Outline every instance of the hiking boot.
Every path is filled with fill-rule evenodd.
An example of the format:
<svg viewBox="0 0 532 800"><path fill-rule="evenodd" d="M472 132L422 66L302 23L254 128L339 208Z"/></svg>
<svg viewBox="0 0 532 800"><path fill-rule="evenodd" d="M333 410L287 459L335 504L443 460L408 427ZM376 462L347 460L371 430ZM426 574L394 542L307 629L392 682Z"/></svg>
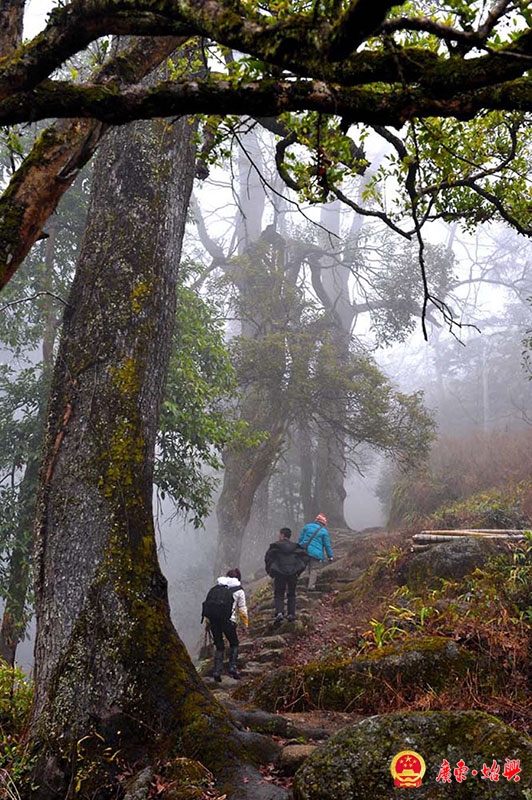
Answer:
<svg viewBox="0 0 532 800"><path fill-rule="evenodd" d="M213 677L216 682L221 682L221 674L223 667L224 651L216 651L214 657L214 664Z"/></svg>
<svg viewBox="0 0 532 800"><path fill-rule="evenodd" d="M238 672L236 668L233 668L229 667L228 672L228 673L232 678L236 680L240 680L241 676Z"/></svg>
<svg viewBox="0 0 532 800"><path fill-rule="evenodd" d="M274 627L279 627L283 620L283 614L284 613L280 612L276 614L274 621Z"/></svg>
<svg viewBox="0 0 532 800"><path fill-rule="evenodd" d="M287 621L292 622L294 622L296 618L295 615L288 615L287 617Z"/></svg>
<svg viewBox="0 0 532 800"><path fill-rule="evenodd" d="M231 646L229 653L229 662L228 673L232 678L240 681L241 677L237 669L237 663L239 650L239 646Z"/></svg>

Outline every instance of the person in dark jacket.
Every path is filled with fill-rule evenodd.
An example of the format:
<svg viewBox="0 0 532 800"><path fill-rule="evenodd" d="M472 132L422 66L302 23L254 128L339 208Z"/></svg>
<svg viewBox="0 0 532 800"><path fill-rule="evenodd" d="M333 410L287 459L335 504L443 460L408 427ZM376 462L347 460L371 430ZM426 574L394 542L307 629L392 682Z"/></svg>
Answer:
<svg viewBox="0 0 532 800"><path fill-rule="evenodd" d="M287 620L294 621L296 612L296 589L298 577L305 569L308 559L305 550L291 540L291 530L285 527L280 530L278 541L271 544L265 555L265 568L267 573L274 578L275 625L279 626L284 616L284 597L286 591L287 615Z"/></svg>

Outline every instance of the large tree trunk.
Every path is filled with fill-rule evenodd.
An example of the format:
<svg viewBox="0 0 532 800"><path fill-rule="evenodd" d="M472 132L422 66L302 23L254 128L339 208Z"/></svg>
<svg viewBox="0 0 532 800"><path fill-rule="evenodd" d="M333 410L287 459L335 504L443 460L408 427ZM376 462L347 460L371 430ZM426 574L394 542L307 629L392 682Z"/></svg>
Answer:
<svg viewBox="0 0 532 800"><path fill-rule="evenodd" d="M175 291L180 251L194 167L193 126L186 118L171 126L164 122L140 123L113 131L103 146L97 162L89 220L68 305L52 387L36 528L36 690L31 737L40 750L35 774L38 798L108 797L102 786L116 762L104 755L117 752L126 763L193 753L211 768L231 762L236 750L233 733L225 716L197 676L184 647L171 624L166 583L158 565L152 515L152 477L158 414L168 362L175 308ZM223 744L211 734L213 724L224 739Z"/></svg>
<svg viewBox="0 0 532 800"><path fill-rule="evenodd" d="M257 406L244 419L253 421L258 428L268 431L268 439L255 447L244 450L229 448L224 455L224 464L225 468L222 492L218 501L216 510L219 534L215 572L222 575L229 569L240 565L244 534L250 518L253 501L258 487L268 478L281 450L287 427L286 416L282 411L268 419L259 410L259 400Z"/></svg>
<svg viewBox="0 0 532 800"><path fill-rule="evenodd" d="M336 260L325 256L320 259L313 269L313 284L327 314L329 334L326 344L328 361L336 360L338 364L345 363L349 356L349 349L354 311L350 301L349 270ZM347 468L345 435L341 429L341 424L323 422L319 425L317 449L315 493L314 502L316 512L325 512L330 527L347 528L344 513L344 502L346 497L345 482ZM338 251L341 240L340 219L341 205L337 201L323 207L320 219L324 229L333 233L336 237L321 236L324 250ZM345 403L342 397L333 397L328 399L326 417L341 423L345 415Z"/></svg>

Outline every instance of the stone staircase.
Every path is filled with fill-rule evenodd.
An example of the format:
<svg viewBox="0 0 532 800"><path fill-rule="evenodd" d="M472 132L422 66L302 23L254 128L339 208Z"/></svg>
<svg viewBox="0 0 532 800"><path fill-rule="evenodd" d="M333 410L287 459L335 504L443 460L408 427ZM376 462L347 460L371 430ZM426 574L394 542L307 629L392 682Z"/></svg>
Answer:
<svg viewBox="0 0 532 800"><path fill-rule="evenodd" d="M367 536L350 531L332 531L335 560L321 569L318 574L316 588L309 591L307 572L299 579L296 592L296 621L283 620L277 627L274 622L273 580L263 573L245 586L248 603L250 623L248 630L239 629L240 644L239 665L242 680L236 681L224 670L221 683L212 680L212 658L200 662L197 667L210 689L231 714L236 725L245 729L273 735L279 745L278 768L283 776L292 776L314 748L340 727L347 724L349 715L338 712L324 712L315 714L269 714L238 699L246 683L283 665L292 646L312 628L315 608L325 595L341 592L344 587L358 578L367 566ZM360 558L353 558L353 547L360 547ZM323 724L316 725L316 716Z"/></svg>
<svg viewBox="0 0 532 800"><path fill-rule="evenodd" d="M198 668L210 689L230 713L236 725L245 729L274 736L279 748L276 763L279 774L284 779L294 774L303 762L317 745L327 739L336 726L336 716L332 711L325 714L327 725L320 725L297 717L301 715L285 715L271 714L250 706L236 697L245 684L278 667L282 666L291 647L312 625L314 608L322 598L344 582L354 580L354 573L345 573L336 561L320 570L316 589L309 591L307 587L308 579L305 573L298 583L296 594L296 617L294 621L283 620L279 626L274 624L273 580L267 576L261 577L246 586L250 623L248 631L239 630L240 643L239 666L241 680L237 681L227 674L226 665L220 683L214 681L212 677L212 658L199 663Z"/></svg>
<svg viewBox="0 0 532 800"><path fill-rule="evenodd" d="M308 576L306 572L299 578L296 594L296 619L293 623L284 619L278 628L274 624L273 580L262 571L250 582L245 587L249 610L250 625L248 630L239 629L240 645L239 667L243 680L252 679L280 665L291 642L305 634L313 619L312 608L326 595L332 591L341 591L345 585L357 579L367 566L368 541L377 537L386 537L386 532L379 528L361 532L337 529L330 531L335 557L334 561L324 565L318 574L316 588L308 591ZM197 666L199 672L209 683L209 687L215 691L228 692L240 683L225 674L220 685L209 679L212 663L207 658L204 650ZM352 559L358 548L361 557Z"/></svg>

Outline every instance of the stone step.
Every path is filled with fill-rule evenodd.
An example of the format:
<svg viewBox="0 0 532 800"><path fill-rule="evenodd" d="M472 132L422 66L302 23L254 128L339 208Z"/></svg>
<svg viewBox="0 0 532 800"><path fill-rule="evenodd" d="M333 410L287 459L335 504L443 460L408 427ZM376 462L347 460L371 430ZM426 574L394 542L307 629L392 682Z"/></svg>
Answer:
<svg viewBox="0 0 532 800"><path fill-rule="evenodd" d="M275 635L270 635L263 637L259 637L255 638L254 643L255 644L259 643L267 647L271 648L275 648L284 647L286 644L286 639L281 635L277 634Z"/></svg>
<svg viewBox="0 0 532 800"><path fill-rule="evenodd" d="M262 676L265 671L263 663L252 661L248 662L242 667L241 672L242 678L249 678L257 676Z"/></svg>
<svg viewBox="0 0 532 800"><path fill-rule="evenodd" d="M322 590L318 588L313 589L309 589L306 587L303 588L305 593L304 597L306 597L310 600L319 598L329 593L330 590Z"/></svg>
<svg viewBox="0 0 532 800"><path fill-rule="evenodd" d="M279 661L282 657L284 652L284 648L282 649L277 648L273 649L268 649L260 650L254 653L255 660L263 664L267 662Z"/></svg>
<svg viewBox="0 0 532 800"><path fill-rule="evenodd" d="M241 652L247 652L252 649L255 645L256 641L253 637L253 639L249 638L251 639L246 639L244 640L240 639L239 646L240 653Z"/></svg>

